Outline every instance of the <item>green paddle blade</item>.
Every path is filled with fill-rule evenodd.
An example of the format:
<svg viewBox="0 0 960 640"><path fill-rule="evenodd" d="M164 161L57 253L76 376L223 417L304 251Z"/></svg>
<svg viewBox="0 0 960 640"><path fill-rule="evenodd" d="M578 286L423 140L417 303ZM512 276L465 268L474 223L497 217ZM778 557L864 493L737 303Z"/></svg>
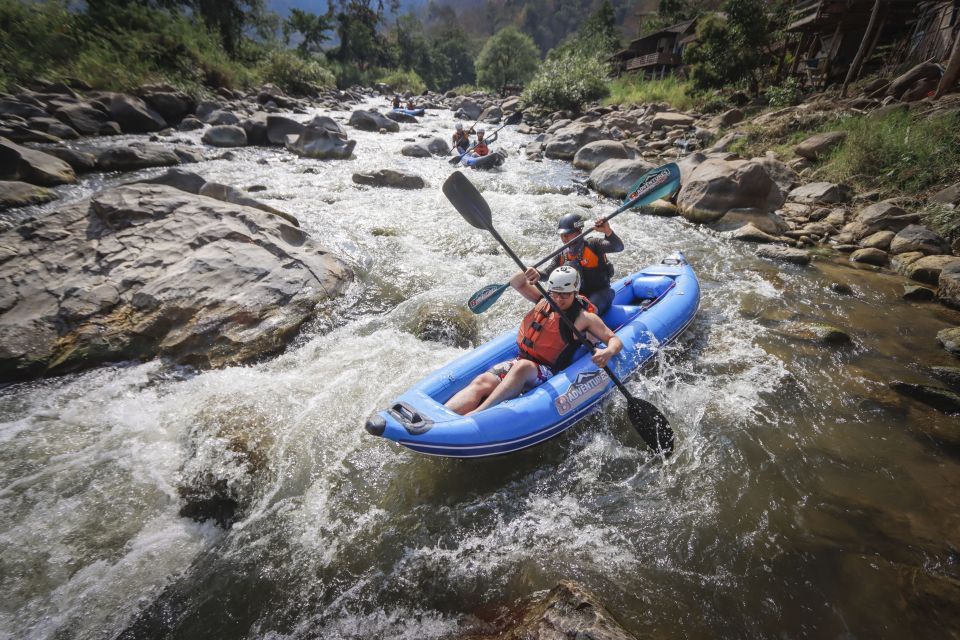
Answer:
<svg viewBox="0 0 960 640"><path fill-rule="evenodd" d="M674 444L674 433L665 416L652 404L642 399L625 394L628 406L628 415L634 427L649 447L655 452L668 456L673 452Z"/></svg>
<svg viewBox="0 0 960 640"><path fill-rule="evenodd" d="M651 170L644 174L630 190L624 200L622 204L632 206L648 204L656 200L672 196L680 188L680 169L676 163L670 163Z"/></svg>
<svg viewBox="0 0 960 640"><path fill-rule="evenodd" d="M501 296L508 287L509 289L509 284L491 284L482 288L473 294L468 301L468 308L475 314L481 314L491 307Z"/></svg>
<svg viewBox="0 0 960 640"><path fill-rule="evenodd" d="M443 193L467 222L476 228L485 230L492 231L492 216L489 206L471 181L459 171L454 171L445 181L442 187Z"/></svg>

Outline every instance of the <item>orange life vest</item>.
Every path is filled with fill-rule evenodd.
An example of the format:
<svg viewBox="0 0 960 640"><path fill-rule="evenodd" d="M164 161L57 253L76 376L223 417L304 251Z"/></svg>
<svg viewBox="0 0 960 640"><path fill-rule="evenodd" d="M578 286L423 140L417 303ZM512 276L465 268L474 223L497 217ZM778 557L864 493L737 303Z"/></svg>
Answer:
<svg viewBox="0 0 960 640"><path fill-rule="evenodd" d="M567 339L561 331L562 321L557 313L550 306L546 299L541 299L529 313L524 317L517 335L517 342L521 355L553 369L562 356L571 355L577 344ZM567 313L572 323L583 309L594 314L597 309L590 301L582 296L578 295L571 309L574 313Z"/></svg>
<svg viewBox="0 0 960 640"><path fill-rule="evenodd" d="M595 269L599 267L601 263L600 257L588 246L584 243L582 253L578 254L568 250L563 252L559 258L559 267L569 262L578 262L580 266L586 269ZM606 257L604 256L603 262L606 263Z"/></svg>
<svg viewBox="0 0 960 640"><path fill-rule="evenodd" d="M484 140L484 142L478 142L474 148L474 152L479 156L485 156L489 154L489 149L487 144Z"/></svg>

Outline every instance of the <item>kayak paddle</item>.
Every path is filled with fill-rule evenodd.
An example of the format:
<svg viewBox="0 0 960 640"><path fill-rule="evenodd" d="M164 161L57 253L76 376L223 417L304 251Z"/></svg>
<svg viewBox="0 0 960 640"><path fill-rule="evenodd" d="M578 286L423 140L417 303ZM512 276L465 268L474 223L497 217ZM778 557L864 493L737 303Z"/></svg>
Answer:
<svg viewBox="0 0 960 640"><path fill-rule="evenodd" d="M679 188L680 176L679 167L673 162L648 171L642 176L626 196L622 205L605 219L609 221L622 212L637 206L643 206L661 198L669 197ZM468 301L468 308L475 314L483 313L495 303L509 286L509 284L491 284L485 286L473 294ZM570 246L579 241L593 229L587 229L532 266L538 268L548 262Z"/></svg>
<svg viewBox="0 0 960 640"><path fill-rule="evenodd" d="M518 124L522 119L522 111L517 111L512 114L506 119L502 125L492 132L490 136L487 140L488 144L493 141L500 130L509 125ZM458 164L461 160L473 148L472 146L455 158L452 158L449 163L452 165Z"/></svg>
<svg viewBox="0 0 960 640"><path fill-rule="evenodd" d="M443 184L443 193L467 222L476 228L488 231L523 272L526 267L492 225L492 215L489 206L477 189L460 171L454 171ZM667 456L671 454L674 446L674 433L665 416L650 402L633 396L608 366L603 366L603 370L626 399L628 408L628 416L634 428L652 450ZM540 282L536 282L535 286L554 311L558 313L561 320L571 331L573 337L593 352L597 348L581 334L556 304Z"/></svg>

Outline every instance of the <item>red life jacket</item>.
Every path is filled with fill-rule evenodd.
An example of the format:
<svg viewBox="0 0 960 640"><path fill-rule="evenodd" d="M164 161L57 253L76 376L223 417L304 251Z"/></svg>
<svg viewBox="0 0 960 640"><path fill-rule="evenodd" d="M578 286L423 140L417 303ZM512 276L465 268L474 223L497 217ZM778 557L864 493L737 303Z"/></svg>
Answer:
<svg viewBox="0 0 960 640"><path fill-rule="evenodd" d="M544 365L552 369L559 363L563 369L568 363L562 361L571 358L579 344L567 337L568 331L561 331L562 323L558 313L553 310L545 299L541 299L522 321L517 337L518 348L522 356ZM583 309L595 314L597 309L590 301L582 296L578 295L567 316L573 323Z"/></svg>
<svg viewBox="0 0 960 640"><path fill-rule="evenodd" d="M474 148L474 153L479 156L485 156L489 154L489 149L487 144L484 140L483 142L478 142Z"/></svg>

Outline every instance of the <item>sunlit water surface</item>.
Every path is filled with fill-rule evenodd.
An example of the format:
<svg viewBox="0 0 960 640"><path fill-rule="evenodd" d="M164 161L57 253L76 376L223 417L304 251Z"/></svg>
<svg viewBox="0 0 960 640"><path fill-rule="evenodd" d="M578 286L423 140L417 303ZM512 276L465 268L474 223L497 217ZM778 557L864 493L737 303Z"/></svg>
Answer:
<svg viewBox="0 0 960 640"><path fill-rule="evenodd" d="M403 158L399 148L422 133L448 136L454 124L449 111L431 111L420 122L388 136L349 130L358 143L354 160L325 162L296 158L281 149L240 148L234 160L213 160L187 167L211 180L242 187L267 186L254 196L297 216L305 229L352 265L358 277L344 298L327 308L283 355L257 365L197 373L150 363L100 368L83 374L5 387L0 395L0 638L438 638L455 631L465 614L480 614L569 578L591 587L631 632L659 638L772 637L939 637L957 633L960 532L957 419L899 397L885 387L891 381L930 382L926 365L957 365L933 340L937 330L960 323L959 315L936 306L901 302L901 280L843 266L843 258L825 256L806 269L756 259L751 247L679 220L624 213L613 224L628 248L614 259L621 275L681 249L694 266L704 289L700 314L680 340L660 352L656 366L629 386L665 410L678 436L678 449L671 460L652 459L628 423L619 398L550 443L506 458L466 461L422 457L365 434L362 421L428 372L464 351L410 335L410 319L423 305L464 301L483 284L505 281L514 268L490 237L466 225L439 192L451 166L444 160ZM490 203L498 231L531 263L556 244L555 221L565 212L603 215L617 203L565 192L581 174L562 161L527 162L519 148L530 139L507 129L499 139L511 156L501 171L467 173ZM206 467L232 479L250 506L230 530L180 517L179 487L186 475ZM231 476L231 454L216 428L226 422L256 435L267 455L257 474ZM798 343L780 333L784 322L820 320L847 329L854 344L840 348ZM414 192L358 187L350 175L379 168L405 169L425 177L429 188ZM511 292L478 320L483 341L513 326L528 305ZM62 201L28 212L40 214L114 184L161 171L86 177L79 186L61 188ZM849 283L853 295L832 293L833 282ZM137 137L96 141L114 145Z"/></svg>

